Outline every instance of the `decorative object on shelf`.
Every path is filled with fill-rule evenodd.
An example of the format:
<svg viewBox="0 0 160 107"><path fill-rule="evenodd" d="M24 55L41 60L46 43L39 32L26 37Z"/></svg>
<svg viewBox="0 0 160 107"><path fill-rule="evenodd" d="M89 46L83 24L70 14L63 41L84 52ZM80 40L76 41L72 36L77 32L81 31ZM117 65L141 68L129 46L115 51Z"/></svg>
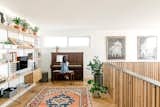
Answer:
<svg viewBox="0 0 160 107"><path fill-rule="evenodd" d="M6 81L6 77L2 75L0 75L0 83L2 83Z"/></svg>
<svg viewBox="0 0 160 107"><path fill-rule="evenodd" d="M108 88L103 86L101 86L98 84L93 81L95 80L88 80L88 84L91 85L92 85L90 89L91 94L92 92L93 97L100 98L104 92L105 95L106 94L108 90Z"/></svg>
<svg viewBox="0 0 160 107"><path fill-rule="evenodd" d="M2 63L2 64L7 62L7 58L6 53L1 53L0 56L0 63Z"/></svg>
<svg viewBox="0 0 160 107"><path fill-rule="evenodd" d="M56 47L56 51L58 54L59 50L59 47L57 45Z"/></svg>
<svg viewBox="0 0 160 107"><path fill-rule="evenodd" d="M38 50L37 55L37 57L40 58L41 56L41 54Z"/></svg>
<svg viewBox="0 0 160 107"><path fill-rule="evenodd" d="M34 47L31 43L24 41L18 41L14 38L10 38L9 36L8 40L12 43L10 44L17 45L18 48L22 48L31 49Z"/></svg>
<svg viewBox="0 0 160 107"><path fill-rule="evenodd" d="M7 55L8 59L8 62L13 62L12 55L12 53L10 51Z"/></svg>
<svg viewBox="0 0 160 107"><path fill-rule="evenodd" d="M3 91L3 97L6 98L10 98L14 96L14 94L15 96L17 92L17 88L15 87L10 87L8 88Z"/></svg>
<svg viewBox="0 0 160 107"><path fill-rule="evenodd" d="M33 27L29 26L28 31L29 34L33 34L32 28Z"/></svg>
<svg viewBox="0 0 160 107"><path fill-rule="evenodd" d="M7 54L7 58L9 62L13 62L17 61L17 53L15 52L10 52Z"/></svg>
<svg viewBox="0 0 160 107"><path fill-rule="evenodd" d="M1 20L0 21L2 24L6 22L5 21L4 15L1 11L0 14L0 18Z"/></svg>
<svg viewBox="0 0 160 107"><path fill-rule="evenodd" d="M109 36L111 37L107 37L107 49L106 47L107 51L107 58L113 60L111 59L119 60L123 59L121 60L125 59L126 50L125 47L125 37L123 36Z"/></svg>
<svg viewBox="0 0 160 107"><path fill-rule="evenodd" d="M38 34L36 33L40 30L39 29L36 25L33 29L32 27L33 34L36 35Z"/></svg>
<svg viewBox="0 0 160 107"><path fill-rule="evenodd" d="M17 53L15 52L11 52L12 56L12 61L15 62L17 61Z"/></svg>
<svg viewBox="0 0 160 107"><path fill-rule="evenodd" d="M33 60L33 53L28 53L28 59Z"/></svg>
<svg viewBox="0 0 160 107"><path fill-rule="evenodd" d="M7 15L6 16L6 25L11 26L13 22L12 19L13 18Z"/></svg>
<svg viewBox="0 0 160 107"><path fill-rule="evenodd" d="M26 20L22 20L21 26L22 24L22 30L23 32L27 32L27 31L29 28L30 24L29 23L28 24Z"/></svg>
<svg viewBox="0 0 160 107"><path fill-rule="evenodd" d="M99 60L98 56L95 56L92 61L90 61L88 65L91 69L92 73L94 76L94 81L95 83L100 85L101 87L103 84L103 80L102 67L103 63Z"/></svg>
<svg viewBox="0 0 160 107"><path fill-rule="evenodd" d="M15 28L19 30L20 30L21 26L20 26L22 22L21 18L20 17L16 17L15 19L14 17L12 21L14 22L14 25L15 23L14 28Z"/></svg>
<svg viewBox="0 0 160 107"><path fill-rule="evenodd" d="M3 55L4 60L6 58L7 58L9 62L13 62L17 61L17 53L15 52L10 52L8 53Z"/></svg>
<svg viewBox="0 0 160 107"><path fill-rule="evenodd" d="M137 39L137 59L146 60L156 60L157 56L157 36L138 36Z"/></svg>

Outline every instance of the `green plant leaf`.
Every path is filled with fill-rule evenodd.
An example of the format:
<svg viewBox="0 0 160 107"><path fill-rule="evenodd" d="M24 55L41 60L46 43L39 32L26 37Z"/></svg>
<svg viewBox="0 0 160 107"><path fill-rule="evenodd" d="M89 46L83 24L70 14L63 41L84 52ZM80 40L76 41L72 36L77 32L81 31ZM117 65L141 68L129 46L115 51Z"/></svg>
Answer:
<svg viewBox="0 0 160 107"><path fill-rule="evenodd" d="M92 74L99 73L103 72L102 71L102 67L103 63L98 59L98 56L95 56L90 62L89 60L89 64L86 66L89 66L91 68L92 72Z"/></svg>
<svg viewBox="0 0 160 107"><path fill-rule="evenodd" d="M30 26L29 22L28 24L26 20L22 20L21 24L24 29L28 29Z"/></svg>
<svg viewBox="0 0 160 107"><path fill-rule="evenodd" d="M32 31L34 32L38 32L39 29L36 25L33 29L32 27Z"/></svg>
<svg viewBox="0 0 160 107"><path fill-rule="evenodd" d="M92 80L88 80L88 84L91 84L95 81Z"/></svg>
<svg viewBox="0 0 160 107"><path fill-rule="evenodd" d="M22 21L20 17L16 17L15 19L14 17L12 21L17 25L19 25L23 22Z"/></svg>

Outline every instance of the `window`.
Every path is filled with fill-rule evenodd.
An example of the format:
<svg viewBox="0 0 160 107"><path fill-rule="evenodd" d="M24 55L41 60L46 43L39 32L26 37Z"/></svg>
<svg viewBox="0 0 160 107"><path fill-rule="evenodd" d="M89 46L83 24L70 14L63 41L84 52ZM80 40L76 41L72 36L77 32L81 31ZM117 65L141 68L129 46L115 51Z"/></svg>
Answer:
<svg viewBox="0 0 160 107"><path fill-rule="evenodd" d="M44 40L44 47L54 47L58 46L59 47L66 47L67 45L67 37L45 37Z"/></svg>
<svg viewBox="0 0 160 107"><path fill-rule="evenodd" d="M90 37L89 36L85 36L79 37L81 36L78 37L74 36L76 37L67 36L69 37L65 36L67 37L63 36L64 37L60 36L62 37L55 36L57 37L53 36L54 37L47 36L49 37L46 37L43 39L44 47L51 47L55 48L56 46L61 47L89 47L90 45Z"/></svg>
<svg viewBox="0 0 160 107"><path fill-rule="evenodd" d="M69 37L69 46L74 47L89 47L90 45L90 38L86 36L87 37Z"/></svg>

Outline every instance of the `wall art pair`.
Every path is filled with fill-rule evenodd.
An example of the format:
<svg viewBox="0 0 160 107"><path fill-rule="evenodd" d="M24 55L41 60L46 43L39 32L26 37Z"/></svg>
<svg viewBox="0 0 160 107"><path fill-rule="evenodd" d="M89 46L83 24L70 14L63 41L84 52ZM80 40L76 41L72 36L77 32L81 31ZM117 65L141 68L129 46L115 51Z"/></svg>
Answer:
<svg viewBox="0 0 160 107"><path fill-rule="evenodd" d="M142 60L156 60L157 58L157 36L138 36L137 39L137 59ZM107 51L107 59L110 60L125 60L126 58L126 37L124 36L108 36L107 39L107 49L106 47ZM133 45L135 45L134 43ZM136 47L135 48L136 50Z"/></svg>

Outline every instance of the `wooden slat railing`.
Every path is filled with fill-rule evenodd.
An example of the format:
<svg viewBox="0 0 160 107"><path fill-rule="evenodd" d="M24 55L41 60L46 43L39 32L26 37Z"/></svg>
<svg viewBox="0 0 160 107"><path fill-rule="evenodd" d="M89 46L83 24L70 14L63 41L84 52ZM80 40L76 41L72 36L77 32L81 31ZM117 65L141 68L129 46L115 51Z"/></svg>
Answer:
<svg viewBox="0 0 160 107"><path fill-rule="evenodd" d="M117 107L160 107L160 63L156 62L153 63L149 62L111 62L109 63L105 63L104 66L103 70L104 74L104 85L109 87L109 92L113 99L113 100L117 105Z"/></svg>

